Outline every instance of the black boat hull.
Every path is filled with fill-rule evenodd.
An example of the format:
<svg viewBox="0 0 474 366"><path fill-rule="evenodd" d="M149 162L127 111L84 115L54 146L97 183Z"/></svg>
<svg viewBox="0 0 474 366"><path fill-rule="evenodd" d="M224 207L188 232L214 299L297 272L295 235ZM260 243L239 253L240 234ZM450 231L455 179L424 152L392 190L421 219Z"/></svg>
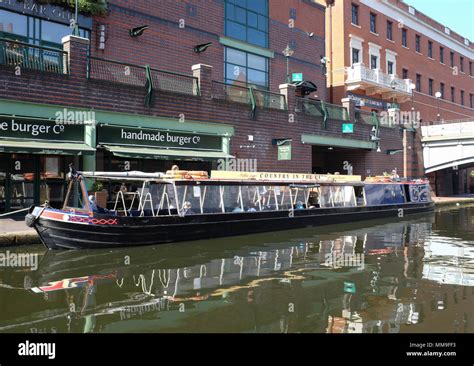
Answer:
<svg viewBox="0 0 474 366"><path fill-rule="evenodd" d="M177 216L143 217L114 217L98 214L94 215L94 223L112 221L114 225L102 224L87 224L58 219L53 219L41 215L33 224L40 237L43 244L50 249L70 249L124 247L148 245L215 238L316 226L327 225L383 218L401 219L407 215L433 211L434 207L434 202L421 203L386 205L367 207L350 207L324 208L289 211L268 211L245 213L204 214L181 217ZM58 211L57 214L67 216L66 213Z"/></svg>

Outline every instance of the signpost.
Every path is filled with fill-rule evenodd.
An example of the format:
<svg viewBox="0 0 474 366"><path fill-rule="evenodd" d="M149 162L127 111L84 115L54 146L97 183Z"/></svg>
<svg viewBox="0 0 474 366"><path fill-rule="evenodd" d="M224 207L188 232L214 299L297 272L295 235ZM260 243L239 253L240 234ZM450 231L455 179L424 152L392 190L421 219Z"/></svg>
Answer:
<svg viewBox="0 0 474 366"><path fill-rule="evenodd" d="M292 82L299 82L303 81L303 74L301 73L292 73Z"/></svg>
<svg viewBox="0 0 474 366"><path fill-rule="evenodd" d="M349 124L342 124L342 133L353 133L354 131L353 124L351 123L347 123Z"/></svg>
<svg viewBox="0 0 474 366"><path fill-rule="evenodd" d="M278 160L291 160L291 144L286 144L288 145L284 145L278 146Z"/></svg>

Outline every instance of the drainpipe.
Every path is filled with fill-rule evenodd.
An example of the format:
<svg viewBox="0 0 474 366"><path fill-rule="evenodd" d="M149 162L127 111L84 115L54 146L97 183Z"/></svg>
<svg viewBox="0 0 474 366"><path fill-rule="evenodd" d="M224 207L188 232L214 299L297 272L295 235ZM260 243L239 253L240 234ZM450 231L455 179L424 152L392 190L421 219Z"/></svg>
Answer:
<svg viewBox="0 0 474 366"><path fill-rule="evenodd" d="M329 95L330 103L333 103L333 57L332 36L333 38L332 31L332 9L335 0L326 0L326 5L329 10L329 33L328 38L329 46L328 44L329 55L329 59L328 61L330 65L329 66Z"/></svg>

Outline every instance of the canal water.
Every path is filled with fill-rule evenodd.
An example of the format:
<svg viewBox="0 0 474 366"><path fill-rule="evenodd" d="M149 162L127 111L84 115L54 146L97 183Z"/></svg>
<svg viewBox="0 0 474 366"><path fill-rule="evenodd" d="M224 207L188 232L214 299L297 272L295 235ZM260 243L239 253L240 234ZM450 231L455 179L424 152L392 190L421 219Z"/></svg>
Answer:
<svg viewBox="0 0 474 366"><path fill-rule="evenodd" d="M135 332L281 332L351 333L474 332L474 207L442 209L434 213L411 217L396 222L384 220L213 240L115 250L47 251L41 246L0 249L0 332L40 333Z"/></svg>

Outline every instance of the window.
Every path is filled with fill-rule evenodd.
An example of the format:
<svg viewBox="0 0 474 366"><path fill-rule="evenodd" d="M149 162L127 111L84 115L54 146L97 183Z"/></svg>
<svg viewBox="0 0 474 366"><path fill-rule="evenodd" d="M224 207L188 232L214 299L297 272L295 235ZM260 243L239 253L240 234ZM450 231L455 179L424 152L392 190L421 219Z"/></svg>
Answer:
<svg viewBox="0 0 474 366"><path fill-rule="evenodd" d="M393 40L393 22L387 20L387 39L392 40Z"/></svg>
<svg viewBox="0 0 474 366"><path fill-rule="evenodd" d="M474 101L473 94L470 94L470 108L474 108Z"/></svg>
<svg viewBox="0 0 474 366"><path fill-rule="evenodd" d="M352 24L359 25L359 6L355 4L352 4Z"/></svg>
<svg viewBox="0 0 474 366"><path fill-rule="evenodd" d="M0 9L0 37L43 46L62 49L62 38L67 35L71 35L71 29L69 25L57 23L46 20L9 11ZM80 36L86 38L90 39L90 31L85 29L79 28Z"/></svg>
<svg viewBox="0 0 474 366"><path fill-rule="evenodd" d="M432 41L428 41L428 56L429 58L433 58L433 43Z"/></svg>
<svg viewBox="0 0 474 366"><path fill-rule="evenodd" d="M359 56L360 50L355 48L352 48L352 64L359 63L360 61Z"/></svg>
<svg viewBox="0 0 474 366"><path fill-rule="evenodd" d="M404 79L408 79L408 70L406 69L402 69L402 78Z"/></svg>
<svg viewBox="0 0 474 366"><path fill-rule="evenodd" d="M421 37L418 35L417 34L415 38L416 42L416 52L421 53Z"/></svg>
<svg viewBox="0 0 474 366"><path fill-rule="evenodd" d="M452 67L453 69L454 65L454 52L450 52L450 67Z"/></svg>
<svg viewBox="0 0 474 366"><path fill-rule="evenodd" d="M378 57L375 55L371 55L371 69L377 69L378 67Z"/></svg>
<svg viewBox="0 0 474 366"><path fill-rule="evenodd" d="M395 73L394 72L393 66L394 66L393 62L389 61L387 63L387 73L391 75Z"/></svg>
<svg viewBox="0 0 474 366"><path fill-rule="evenodd" d="M250 53L235 49L226 47L225 50L225 82L231 84L240 84L244 85L249 84L254 85L261 88L268 89L269 85L268 78L268 60L267 58Z"/></svg>
<svg viewBox="0 0 474 366"><path fill-rule="evenodd" d="M417 92L421 92L421 76L420 74L416 74L416 90Z"/></svg>
<svg viewBox="0 0 474 366"><path fill-rule="evenodd" d="M440 88L441 98L444 99L445 97L445 84L441 82L440 84Z"/></svg>
<svg viewBox="0 0 474 366"><path fill-rule="evenodd" d="M461 105L465 106L464 105L464 94L465 94L464 90L461 90L460 93Z"/></svg>
<svg viewBox="0 0 474 366"><path fill-rule="evenodd" d="M377 33L376 21L377 15L374 13L370 13L370 31L374 33Z"/></svg>
<svg viewBox="0 0 474 366"><path fill-rule="evenodd" d="M266 48L268 45L268 0L245 0L241 1L231 0L227 0L225 4L225 34L230 37Z"/></svg>
<svg viewBox="0 0 474 366"><path fill-rule="evenodd" d="M460 71L463 72L464 72L464 57L460 56Z"/></svg>
<svg viewBox="0 0 474 366"><path fill-rule="evenodd" d="M473 76L472 69L472 61L469 61L469 75L472 76Z"/></svg>
<svg viewBox="0 0 474 366"><path fill-rule="evenodd" d="M451 87L451 102L455 103L455 87Z"/></svg>
<svg viewBox="0 0 474 366"><path fill-rule="evenodd" d="M403 28L402 31L402 46L407 47L408 47L407 44L407 30Z"/></svg>
<svg viewBox="0 0 474 366"><path fill-rule="evenodd" d="M439 54L440 58L439 56L440 59L440 62L444 64L444 48L442 47L441 46L439 50L440 56Z"/></svg>
<svg viewBox="0 0 474 366"><path fill-rule="evenodd" d="M429 85L428 92L430 96L433 96L433 79L429 79Z"/></svg>

